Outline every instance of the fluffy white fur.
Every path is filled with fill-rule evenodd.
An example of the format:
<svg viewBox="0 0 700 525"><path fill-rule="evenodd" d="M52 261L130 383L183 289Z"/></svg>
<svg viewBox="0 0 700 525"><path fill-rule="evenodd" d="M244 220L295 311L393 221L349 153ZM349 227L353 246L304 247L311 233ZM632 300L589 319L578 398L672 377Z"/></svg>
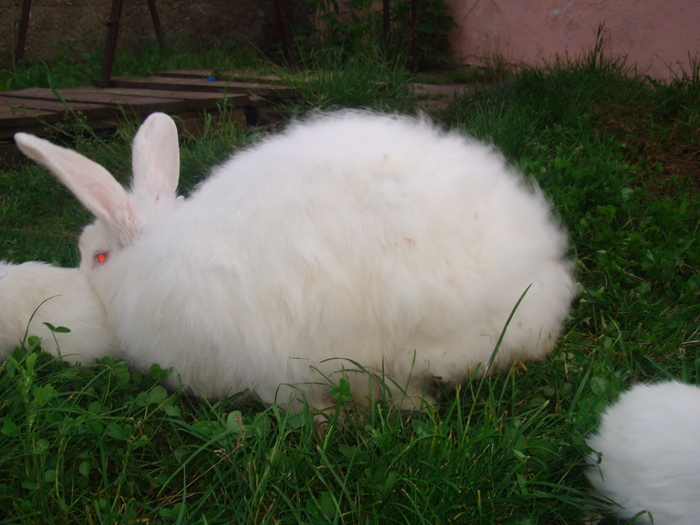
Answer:
<svg viewBox="0 0 700 525"><path fill-rule="evenodd" d="M129 364L144 370L153 362L176 369L182 382L199 395L216 398L250 387L267 402L283 401L298 387L313 406L327 405L327 387L313 384L343 368L356 368L349 360L385 373L411 392L422 391L426 379L458 384L487 363L517 299L531 286L511 323L499 352L497 365L507 366L518 358L541 358L554 345L575 293L572 266L566 259L567 237L539 189L530 187L492 148L456 133L444 132L422 119L346 111L316 116L237 154L218 168L185 202L176 202L177 164L158 166L158 158L172 158L178 141L153 139L175 128L168 116L155 114L148 118L134 140L134 180L130 193L115 187L111 177L78 154L24 134L17 134L17 143L28 156L48 166L99 219L81 237L82 267L107 310ZM110 252L107 263L95 263L95 253ZM144 155L152 159L148 178L143 171Z"/></svg>
<svg viewBox="0 0 700 525"><path fill-rule="evenodd" d="M107 327L106 314L86 275L77 269L59 268L40 263L32 262L15 265L0 261L0 357L18 347L27 334L40 337L42 349L54 355L60 355L72 364L79 362L86 364L108 355L117 355L117 339ZM70 333L52 333L45 323L70 328Z"/></svg>
<svg viewBox="0 0 700 525"><path fill-rule="evenodd" d="M620 505L612 508L620 518L628 519L643 511L651 512L654 525L696 525L700 520L700 407L700 388L676 382L664 382L651 385L638 385L622 395L617 403L610 407L603 416L598 433L588 440L588 445L596 452L588 458L591 467L587 472L589 480L598 491ZM647 524L653 521L644 513L635 523ZM598 466L598 452L601 459Z"/></svg>

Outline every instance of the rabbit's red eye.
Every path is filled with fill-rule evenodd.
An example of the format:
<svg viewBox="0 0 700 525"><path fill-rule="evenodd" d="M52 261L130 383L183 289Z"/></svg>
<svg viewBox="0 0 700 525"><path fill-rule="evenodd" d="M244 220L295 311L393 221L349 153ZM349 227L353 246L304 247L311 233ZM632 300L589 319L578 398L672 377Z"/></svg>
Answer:
<svg viewBox="0 0 700 525"><path fill-rule="evenodd" d="M93 262L95 267L105 263L108 259L109 252L97 252L99 253L95 253Z"/></svg>

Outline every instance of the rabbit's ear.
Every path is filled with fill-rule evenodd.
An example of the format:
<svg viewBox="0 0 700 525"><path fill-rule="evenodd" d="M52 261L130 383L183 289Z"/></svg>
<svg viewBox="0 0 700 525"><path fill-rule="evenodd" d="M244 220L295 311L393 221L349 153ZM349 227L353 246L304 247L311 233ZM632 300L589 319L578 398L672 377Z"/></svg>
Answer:
<svg viewBox="0 0 700 525"><path fill-rule="evenodd" d="M26 156L49 169L78 199L82 204L98 218L104 220L114 231L121 245L128 245L138 231L131 199L124 189L105 168L72 150L58 146L32 135L18 132L15 136L16 144Z"/></svg>
<svg viewBox="0 0 700 525"><path fill-rule="evenodd" d="M168 115L161 113L154 113L147 118L139 129L134 139L132 159L133 165L133 177L131 192L135 206L139 208L138 212L152 212L154 206L166 206L175 199L179 176L180 165L178 135L177 128L174 121Z"/></svg>

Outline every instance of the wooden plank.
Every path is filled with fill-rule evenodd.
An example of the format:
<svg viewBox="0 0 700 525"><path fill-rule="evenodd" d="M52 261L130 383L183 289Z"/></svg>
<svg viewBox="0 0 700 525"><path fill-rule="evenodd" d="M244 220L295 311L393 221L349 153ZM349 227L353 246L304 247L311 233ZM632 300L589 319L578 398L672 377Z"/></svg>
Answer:
<svg viewBox="0 0 700 525"><path fill-rule="evenodd" d="M236 91L233 86L229 86L224 82L219 81L209 82L203 79L184 79L161 77L146 77L142 78L120 77L112 77L111 86L115 87L138 88L144 89L163 90L192 91L199 92L220 92L224 91L240 93L245 92L241 90Z"/></svg>
<svg viewBox="0 0 700 525"><path fill-rule="evenodd" d="M187 109L187 102L181 98L174 99L165 97L161 97L145 96L141 94L113 94L97 88L83 87L78 88L69 88L57 90L58 94L65 100L71 102L93 102L120 107L121 109L132 110L140 114L148 114L156 111L169 112L178 112Z"/></svg>
<svg viewBox="0 0 700 525"><path fill-rule="evenodd" d="M26 128L40 128L44 130L48 130L53 126L54 126L61 121L57 120L45 118L32 118L26 117L24 118L13 118L11 123L5 124L0 128L0 137L12 137L17 132L22 131Z"/></svg>
<svg viewBox="0 0 700 525"><path fill-rule="evenodd" d="M118 87L173 90L186 91L198 91L254 94L260 96L272 96L279 97L284 94L290 95L294 90L286 86L244 82L210 81L195 78L189 79L162 77L132 78L124 77L113 77L111 86Z"/></svg>
<svg viewBox="0 0 700 525"><path fill-rule="evenodd" d="M99 89L99 93L107 93L116 96L135 96L165 99L182 100L187 103L187 109L214 109L221 100L226 99L228 103L234 106L242 106L247 104L249 100L248 94L234 94L215 92L192 92L184 91L162 90L119 88L111 88ZM84 89L92 93L91 88L77 88L78 89Z"/></svg>
<svg viewBox="0 0 700 525"><path fill-rule="evenodd" d="M161 111L173 115L182 131L199 132L212 117L216 126L233 120L245 125L245 108L269 106L270 102L264 99L278 99L284 96L292 97L295 89L276 84L267 84L263 82L279 82L279 78L273 75L249 76L248 80L254 79L262 82L216 80L210 82L205 79L212 72L208 70L187 70L175 72L164 72L155 77L134 79L115 77L113 87L102 89L90 86L54 90L45 88L30 88L14 91L0 92L0 143L13 147L12 137L18 130L41 135L60 129L69 129L78 115L81 124L97 129L113 128L126 119L141 118L155 111ZM219 74L228 79L241 79L246 75L233 72L225 72ZM203 112L209 113L209 117L205 117Z"/></svg>
<svg viewBox="0 0 700 525"><path fill-rule="evenodd" d="M279 83L282 79L278 75L270 74L262 74L228 71L224 71L217 74L217 80L230 81L243 81L263 83L267 84L272 83ZM157 72L155 76L164 77L195 79L205 79L214 75L213 70L176 70L174 71L165 71Z"/></svg>
<svg viewBox="0 0 700 525"><path fill-rule="evenodd" d="M47 125L43 123L44 121L35 120L33 123L26 123L16 127L4 127L0 128L0 139L5 140L12 140L16 132L25 132L37 135L44 135L50 133L52 129L51 125Z"/></svg>
<svg viewBox="0 0 700 525"><path fill-rule="evenodd" d="M56 115L56 111L49 111L39 108L19 106L13 103L14 101L0 97L0 119L4 122L14 119L18 120L27 119L33 119L44 116L48 117Z"/></svg>
<svg viewBox="0 0 700 525"><path fill-rule="evenodd" d="M229 103L235 106L248 104L248 96L244 94L233 94L214 92L193 92L179 91L114 88L107 88L103 89L87 86L56 90L72 108L89 110L90 106L80 107L75 105L81 102L93 101L94 107L99 107L99 104L111 103L115 99L123 98L127 101L132 101L137 97L163 100L165 99L183 101L187 104L187 109L207 109L215 107L219 101L225 98L230 99ZM52 91L42 88L30 88L12 92L2 92L10 97L20 97L24 99L40 100L49 100L56 104L58 99Z"/></svg>
<svg viewBox="0 0 700 525"><path fill-rule="evenodd" d="M103 105L89 104L72 102L67 105L57 100L5 97L0 94L0 128L13 126L32 125L36 122L23 124L23 118L36 117L47 123L71 118L71 112L82 118L103 118L114 114L115 110Z"/></svg>
<svg viewBox="0 0 700 525"><path fill-rule="evenodd" d="M9 143L5 144L0 143L0 168L11 167L18 166L22 161L26 159L20 152L18 148L13 143Z"/></svg>
<svg viewBox="0 0 700 525"><path fill-rule="evenodd" d="M98 88L84 87L86 88L66 88L54 90L43 88L27 88L22 90L10 92L3 92L3 96L28 99L32 98L57 101L62 99L69 103L80 102L99 103L105 105L119 108L123 111L132 111L142 115L158 111L167 112L178 112L187 109L187 101L180 99L171 99L160 97L149 97L134 95L114 95L103 91Z"/></svg>
<svg viewBox="0 0 700 525"><path fill-rule="evenodd" d="M6 97L25 99L37 99L55 101L61 102L52 89L46 88L26 88L21 90L11 91L3 91L1 96Z"/></svg>
<svg viewBox="0 0 700 525"><path fill-rule="evenodd" d="M17 132L21 131L38 135L46 135L55 132L59 129L66 131L70 129L73 124L69 120L63 121L60 114L53 114L58 115L59 119L49 119L44 116L30 120L20 122L16 125L0 127L0 139L7 140L11 140ZM114 128L125 119L115 114L113 116L83 121L81 125L94 129Z"/></svg>
<svg viewBox="0 0 700 525"><path fill-rule="evenodd" d="M24 98L4 97L0 94L0 107L6 107L15 108L19 110L24 109L31 109L42 110L50 112L79 111L86 111L100 109L105 110L105 113L113 113L113 110L108 110L104 105L78 102L64 103L57 100L50 100L30 98Z"/></svg>
<svg viewBox="0 0 700 525"><path fill-rule="evenodd" d="M155 76L161 77L184 78L188 78L205 79L208 77L212 76L213 72L212 70L176 70L172 71L167 71L157 72Z"/></svg>
<svg viewBox="0 0 700 525"><path fill-rule="evenodd" d="M22 102L16 99L0 97L0 130L7 129L12 130L5 133L12 137L15 132L24 127L29 127L42 126L60 121L61 117L60 113L52 109L17 106L17 102Z"/></svg>

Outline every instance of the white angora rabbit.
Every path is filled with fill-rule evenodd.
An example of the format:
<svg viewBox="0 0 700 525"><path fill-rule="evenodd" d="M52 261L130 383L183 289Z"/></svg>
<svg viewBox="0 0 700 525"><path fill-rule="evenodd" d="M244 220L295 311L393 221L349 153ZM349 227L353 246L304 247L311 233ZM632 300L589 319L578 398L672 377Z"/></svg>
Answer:
<svg viewBox="0 0 700 525"><path fill-rule="evenodd" d="M644 511L651 513L654 525L696 525L700 520L700 388L676 382L664 382L651 385L638 385L622 395L617 403L606 410L597 434L588 439L588 444L595 452L587 459L592 466L586 474L597 491L620 505L612 508L619 517L628 519ZM647 513L638 516L636 523L644 524L653 523Z"/></svg>
<svg viewBox="0 0 700 525"><path fill-rule="evenodd" d="M107 328L106 314L99 299L89 284L86 275L77 269L58 268L40 263L31 262L15 265L0 261L0 358L19 346L26 334L40 336L42 349L54 355L61 354L68 362L88 364L102 357L117 355L118 344L113 332ZM47 322L56 327L63 326L70 329L70 333L53 333L44 323Z"/></svg>
<svg viewBox="0 0 700 525"><path fill-rule="evenodd" d="M251 387L266 402L284 402L299 389L316 408L331 402L323 378L358 364L387 376L411 393L422 392L426 382L437 378L448 384L464 382L478 367L486 365L518 297L530 286L502 341L497 366L509 366L516 358L541 358L551 349L567 315L575 290L571 264L566 258L567 236L553 216L550 204L538 189L530 187L492 148L456 133L443 132L425 120L344 110L310 118L239 153L219 167L189 198L179 202L175 196L179 167L176 125L166 115L152 114L138 132L133 145L133 184L126 192L105 169L74 152L26 134L16 134L16 142L26 155L49 168L98 218L81 236L82 267L104 305L128 363L142 370L154 362L177 371L170 380L183 383L200 396L219 397ZM364 382L357 379L355 394L370 395Z"/></svg>

